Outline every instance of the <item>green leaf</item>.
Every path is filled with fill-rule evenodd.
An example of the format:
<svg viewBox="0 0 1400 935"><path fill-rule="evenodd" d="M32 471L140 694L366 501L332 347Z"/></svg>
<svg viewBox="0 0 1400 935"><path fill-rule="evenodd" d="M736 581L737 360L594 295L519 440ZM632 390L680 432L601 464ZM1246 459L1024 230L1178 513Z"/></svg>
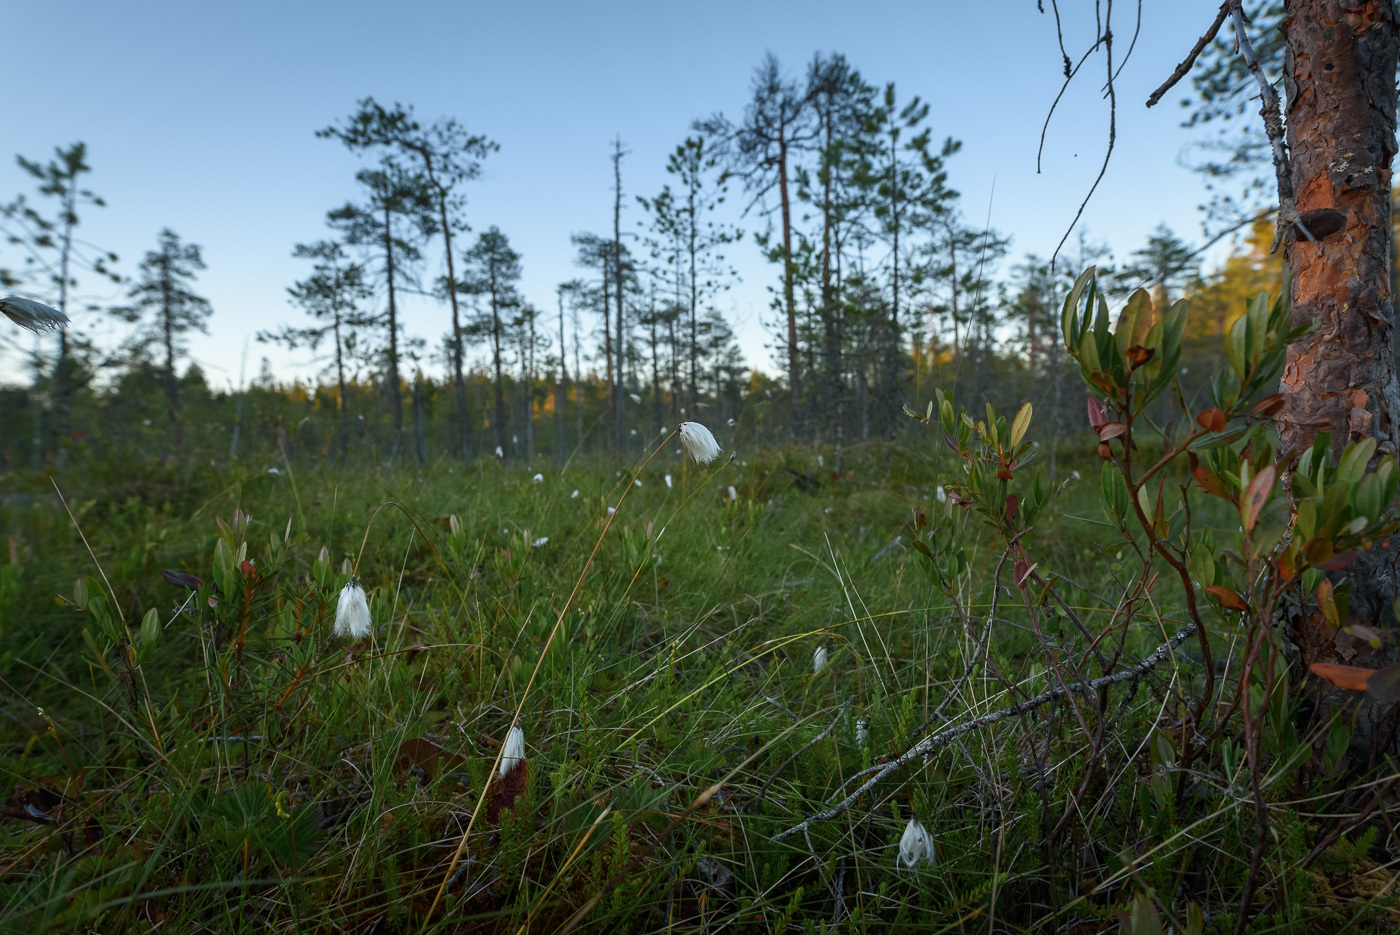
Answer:
<svg viewBox="0 0 1400 935"><path fill-rule="evenodd" d="M1015 417L1011 430L1010 441L1010 447L1013 451L1019 444L1030 426L1033 410L1031 402L1026 402L1020 409Z"/></svg>

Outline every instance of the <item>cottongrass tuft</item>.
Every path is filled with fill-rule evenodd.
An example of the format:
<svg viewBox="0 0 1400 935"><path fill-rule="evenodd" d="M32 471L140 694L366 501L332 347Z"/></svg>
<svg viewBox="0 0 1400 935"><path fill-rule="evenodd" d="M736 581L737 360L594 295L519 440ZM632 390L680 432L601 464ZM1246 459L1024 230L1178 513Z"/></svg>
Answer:
<svg viewBox="0 0 1400 935"><path fill-rule="evenodd" d="M47 305L28 299L16 296L8 296L0 300L0 312L20 327L37 334L55 331L70 323L69 318L62 312Z"/></svg>
<svg viewBox="0 0 1400 935"><path fill-rule="evenodd" d="M857 746L864 747L868 741L869 731L869 717L862 716L857 719L855 727L855 739Z"/></svg>
<svg viewBox="0 0 1400 935"><path fill-rule="evenodd" d="M936 485L935 492L937 501L941 504L946 504L948 501L948 495L945 489L942 485Z"/></svg>
<svg viewBox="0 0 1400 935"><path fill-rule="evenodd" d="M934 863L934 849L931 837L917 817L913 816L909 821L900 840L897 866L905 864L914 869L920 861Z"/></svg>
<svg viewBox="0 0 1400 935"><path fill-rule="evenodd" d="M579 497L580 493L579 489L574 489L571 495L570 499L576 499Z"/></svg>
<svg viewBox="0 0 1400 935"><path fill-rule="evenodd" d="M634 478L633 485L639 488L643 486L642 481L638 478Z"/></svg>
<svg viewBox="0 0 1400 935"><path fill-rule="evenodd" d="M495 448L495 454L497 458L503 460L504 454L502 447L498 444Z"/></svg>
<svg viewBox="0 0 1400 935"><path fill-rule="evenodd" d="M680 423L678 430L685 451L698 463L708 463L714 460L720 453L720 447L713 434L704 426L699 423L687 421Z"/></svg>
<svg viewBox="0 0 1400 935"><path fill-rule="evenodd" d="M732 502L737 502L738 496L736 489L732 484L727 487L727 497Z"/></svg>
<svg viewBox="0 0 1400 935"><path fill-rule="evenodd" d="M542 483L544 480L543 473L536 473L532 478L532 482L536 484Z"/></svg>
<svg viewBox="0 0 1400 935"><path fill-rule="evenodd" d="M673 481L672 477L669 473L664 476L664 481L667 488L670 489L673 487Z"/></svg>
<svg viewBox="0 0 1400 935"><path fill-rule="evenodd" d="M499 775L503 778L525 760L525 745L523 731L519 726L511 728L504 743L499 770Z"/></svg>
<svg viewBox="0 0 1400 935"><path fill-rule="evenodd" d="M343 587L339 597L333 631L334 635L357 641L370 634L371 628L371 617L364 590L356 578L352 577Z"/></svg>
<svg viewBox="0 0 1400 935"><path fill-rule="evenodd" d="M828 666L828 649L824 646L819 646L815 651L813 658L813 668L814 674L819 674Z"/></svg>

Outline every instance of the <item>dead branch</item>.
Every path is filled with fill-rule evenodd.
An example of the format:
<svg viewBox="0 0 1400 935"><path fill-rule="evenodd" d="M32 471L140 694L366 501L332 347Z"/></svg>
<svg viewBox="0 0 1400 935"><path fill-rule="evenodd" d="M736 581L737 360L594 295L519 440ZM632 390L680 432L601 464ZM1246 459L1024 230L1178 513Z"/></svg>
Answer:
<svg viewBox="0 0 1400 935"><path fill-rule="evenodd" d="M1206 46L1214 40L1226 18L1234 8L1238 8L1239 0L1224 0L1213 23L1202 37L1197 42L1188 55L1176 68L1169 78L1153 92L1146 102L1146 106L1150 108L1160 102L1161 98L1183 78L1187 75Z"/></svg>
<svg viewBox="0 0 1400 935"><path fill-rule="evenodd" d="M1109 686L1126 682L1136 684L1165 659L1180 645L1196 633L1196 625L1190 622L1136 666L1096 679L1051 689L1026 701L943 730L923 739L897 758L886 763L877 773L837 804L774 836L773 840L778 841L800 832L804 832L814 823L837 817L886 776L916 759L925 759L936 749L964 734L1015 716L1029 712L1054 699L1070 694L1088 694Z"/></svg>

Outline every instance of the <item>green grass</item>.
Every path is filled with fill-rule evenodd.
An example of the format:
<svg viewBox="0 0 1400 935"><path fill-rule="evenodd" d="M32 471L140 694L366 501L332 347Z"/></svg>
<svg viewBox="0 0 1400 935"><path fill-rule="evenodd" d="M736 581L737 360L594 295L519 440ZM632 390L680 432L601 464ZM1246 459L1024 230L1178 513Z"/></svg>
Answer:
<svg viewBox="0 0 1400 935"><path fill-rule="evenodd" d="M0 512L0 668L7 720L0 754L7 816L0 825L0 915L19 930L287 932L557 931L572 919L583 932L810 931L839 919L843 931L1032 931L1117 929L1117 911L1148 900L1167 913L1207 912L1204 931L1231 931L1253 824L1224 762L1173 772L1171 726L1199 669L1184 649L1122 707L1101 774L1085 789L1084 741L1065 703L973 732L878 786L838 818L777 842L772 838L822 807L858 772L899 754L948 693L976 646L951 600L932 585L909 541L915 510L944 515L933 491L952 461L921 440L850 449L840 478L830 448L747 451L712 469L683 462L668 445L629 488L630 472L601 461L558 466L439 462L423 472L300 468L273 474L177 463L108 468L58 480L73 519L43 478L16 478ZM1127 660L1143 655L1177 627L1179 593L1167 580L1125 618L1114 601L1140 568L1102 524L1092 455L1060 463L1086 476L1067 484L1032 550L1088 623L1116 622ZM1273 931L1384 917L1395 896L1365 882L1381 844L1345 838L1310 872L1289 870L1318 840L1314 820L1281 806L1269 855ZM1030 694L1047 687L1045 662L1006 565L990 649L997 669ZM971 565L955 593L974 618L988 612L1000 552L972 520L952 512ZM374 635L353 647L330 635L338 592L355 562L373 607ZM937 841L937 867L896 868L897 844L909 815L918 814ZM1002 684L983 671L945 709L955 721L1006 706ZM104 641L97 613L72 604L79 577L93 594L110 588L127 624ZM487 780L517 708L528 764L503 784ZM149 609L159 613L159 639L122 658ZM1060 616L1052 646L1081 653L1086 641ZM219 542L254 566L218 580ZM195 595L166 582L162 568L191 573L206 582ZM628 492L587 573L584 566L622 492ZM829 647L829 667L812 673L817 646ZM857 719L869 718L868 741L856 744ZM1276 800L1293 787L1279 769Z"/></svg>

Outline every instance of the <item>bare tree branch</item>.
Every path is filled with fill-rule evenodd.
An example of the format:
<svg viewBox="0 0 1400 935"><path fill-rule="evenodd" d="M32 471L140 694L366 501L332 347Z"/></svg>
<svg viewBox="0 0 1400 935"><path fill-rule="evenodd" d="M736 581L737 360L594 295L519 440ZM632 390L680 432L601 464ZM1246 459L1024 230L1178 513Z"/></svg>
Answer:
<svg viewBox="0 0 1400 935"><path fill-rule="evenodd" d="M1214 40L1226 18L1234 8L1238 7L1239 0L1224 0L1213 23L1192 49L1188 55L1176 68L1169 78L1153 92L1146 102L1146 106L1150 108L1157 104L1166 93L1188 74L1199 56L1209 43Z"/></svg>
<svg viewBox="0 0 1400 935"><path fill-rule="evenodd" d="M1089 681L1070 684L1062 688L1053 688L1022 703L1002 709L957 726L948 728L923 739L897 758L884 765L877 773L837 804L774 836L772 840L777 841L806 830L814 823L836 818L885 777L915 760L928 757L936 749L969 732L1033 710L1050 701L1071 694L1089 694L1102 688L1126 682L1135 684L1169 656L1180 645L1196 633L1196 624L1190 623L1179 630L1166 642L1161 644L1146 658L1134 667Z"/></svg>

